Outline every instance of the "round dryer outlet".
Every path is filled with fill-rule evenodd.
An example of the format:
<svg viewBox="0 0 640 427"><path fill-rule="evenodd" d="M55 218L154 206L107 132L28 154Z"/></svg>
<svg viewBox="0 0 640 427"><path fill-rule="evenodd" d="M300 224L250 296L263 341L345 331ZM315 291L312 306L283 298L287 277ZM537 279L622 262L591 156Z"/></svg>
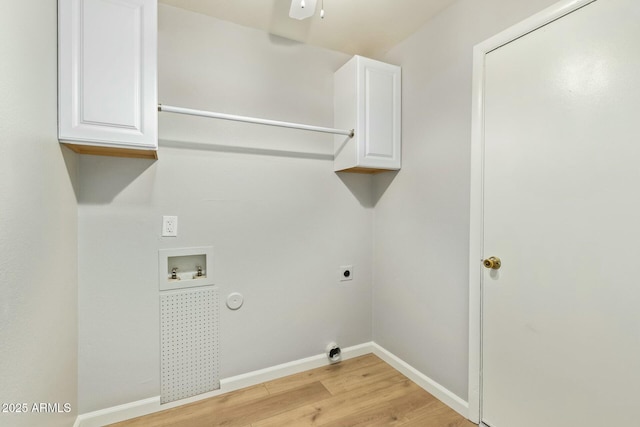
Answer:
<svg viewBox="0 0 640 427"><path fill-rule="evenodd" d="M243 304L244 299L242 294L235 292L228 295L226 302L227 307L232 310L238 310Z"/></svg>
<svg viewBox="0 0 640 427"><path fill-rule="evenodd" d="M334 341L327 346L326 350L326 354L331 364L340 362L342 358L341 353L341 348Z"/></svg>

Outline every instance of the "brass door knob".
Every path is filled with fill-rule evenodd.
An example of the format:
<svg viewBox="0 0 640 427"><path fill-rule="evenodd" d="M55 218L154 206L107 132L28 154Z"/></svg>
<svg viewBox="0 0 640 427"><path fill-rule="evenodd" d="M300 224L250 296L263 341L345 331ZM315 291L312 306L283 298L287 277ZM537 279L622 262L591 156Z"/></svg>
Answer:
<svg viewBox="0 0 640 427"><path fill-rule="evenodd" d="M483 263L484 267L490 269L498 270L501 266L501 262L499 258L497 257L491 257L489 258L484 260Z"/></svg>

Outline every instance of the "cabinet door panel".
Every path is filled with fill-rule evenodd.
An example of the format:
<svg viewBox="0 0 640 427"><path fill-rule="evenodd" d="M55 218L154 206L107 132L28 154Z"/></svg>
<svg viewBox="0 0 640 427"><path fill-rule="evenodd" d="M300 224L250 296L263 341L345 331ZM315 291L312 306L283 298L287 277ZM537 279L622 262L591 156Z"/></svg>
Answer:
<svg viewBox="0 0 640 427"><path fill-rule="evenodd" d="M141 105L141 88L139 83L142 79L141 72L142 47L141 30L143 25L140 6L105 0L85 1L80 23L81 39L78 55L78 59L84 78L77 82L81 101L78 106L80 123L127 128L133 131L141 131L140 117Z"/></svg>
<svg viewBox="0 0 640 427"><path fill-rule="evenodd" d="M388 142L394 140L394 125L393 121L394 113L394 75L383 71L367 68L365 71L365 113L366 117L365 136L365 149L364 156L373 159L377 158L388 160L392 160L394 156L394 145Z"/></svg>
<svg viewBox="0 0 640 427"><path fill-rule="evenodd" d="M156 81L157 6L155 0L59 0L59 141L73 144L123 148L157 148L157 96Z"/></svg>

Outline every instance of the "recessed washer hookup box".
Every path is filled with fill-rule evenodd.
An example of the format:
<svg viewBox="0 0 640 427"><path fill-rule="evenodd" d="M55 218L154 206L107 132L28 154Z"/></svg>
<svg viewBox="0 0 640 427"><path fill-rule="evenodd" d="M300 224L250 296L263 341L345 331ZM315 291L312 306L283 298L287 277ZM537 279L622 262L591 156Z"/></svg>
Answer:
<svg viewBox="0 0 640 427"><path fill-rule="evenodd" d="M212 277L213 248L209 246L205 247L180 248L172 249L159 249L159 287L160 291L206 286L214 285Z"/></svg>

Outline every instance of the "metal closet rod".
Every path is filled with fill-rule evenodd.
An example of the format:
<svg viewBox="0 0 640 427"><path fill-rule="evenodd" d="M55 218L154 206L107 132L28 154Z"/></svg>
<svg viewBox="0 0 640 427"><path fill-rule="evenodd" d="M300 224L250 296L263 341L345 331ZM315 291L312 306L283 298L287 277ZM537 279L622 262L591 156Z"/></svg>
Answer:
<svg viewBox="0 0 640 427"><path fill-rule="evenodd" d="M287 122L265 119L219 113L185 108L159 104L158 111L165 112L197 116L227 120L243 122L273 126L291 128L319 132L345 135L353 138L354 134L354 130L348 130L323 127Z"/></svg>

